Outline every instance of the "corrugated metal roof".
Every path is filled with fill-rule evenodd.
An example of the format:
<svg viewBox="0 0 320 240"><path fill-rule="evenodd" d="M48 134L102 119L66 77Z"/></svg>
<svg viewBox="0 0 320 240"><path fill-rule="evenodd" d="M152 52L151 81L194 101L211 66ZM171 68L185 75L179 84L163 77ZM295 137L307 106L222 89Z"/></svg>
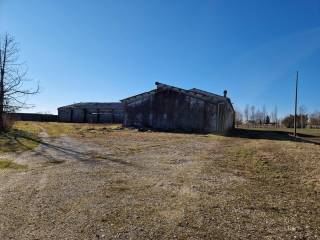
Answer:
<svg viewBox="0 0 320 240"><path fill-rule="evenodd" d="M212 93L195 88L193 88L189 90L187 90L180 88L157 82L155 83L158 88L147 92L146 92L130 97L121 100L121 102L127 104L131 102L134 102L140 99L154 94L158 91L169 89L185 94L192 97L200 99L204 101L217 104L217 103L221 103L225 102L229 104L233 110L234 112L234 109L230 99L223 96Z"/></svg>
<svg viewBox="0 0 320 240"><path fill-rule="evenodd" d="M97 109L123 109L123 104L120 102L105 102L107 103L99 102L79 102L81 103L76 103L69 105L64 106L57 108L60 109L75 108L88 109L92 108Z"/></svg>
<svg viewBox="0 0 320 240"><path fill-rule="evenodd" d="M161 83L157 82L156 83L158 89L170 89L175 91L180 92L189 96L197 98L207 102L215 103L219 102L223 101L222 102L226 101L226 98L218 95L200 90L195 88L190 90L186 90L181 88L176 87Z"/></svg>
<svg viewBox="0 0 320 240"><path fill-rule="evenodd" d="M222 100L226 99L225 98L225 97L220 95L209 92L195 88L193 88L187 91L197 93L210 97L213 97L218 98Z"/></svg>
<svg viewBox="0 0 320 240"><path fill-rule="evenodd" d="M143 97L154 94L156 91L156 89L146 92L144 92L140 94L135 95L124 99L120 100L121 102L125 102L130 100Z"/></svg>
<svg viewBox="0 0 320 240"><path fill-rule="evenodd" d="M229 101L229 99L219 95L208 92L194 88L189 90L187 90L169 85L157 82L155 84L157 85L157 89L147 92L143 93L121 100L121 102L125 102L126 103L135 101L146 96L155 94L158 91L169 89L182 93L195 98L201 99L201 100L213 103Z"/></svg>

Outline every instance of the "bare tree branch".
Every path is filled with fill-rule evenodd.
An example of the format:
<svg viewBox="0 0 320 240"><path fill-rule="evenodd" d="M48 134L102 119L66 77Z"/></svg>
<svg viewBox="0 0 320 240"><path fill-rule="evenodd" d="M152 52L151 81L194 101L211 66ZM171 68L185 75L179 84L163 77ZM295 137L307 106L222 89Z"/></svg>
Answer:
<svg viewBox="0 0 320 240"><path fill-rule="evenodd" d="M0 36L0 131L4 129L3 116L6 113L14 112L22 108L27 108L31 106L26 103L27 96L33 95L39 93L39 85L38 83L35 89L29 89L24 87L24 83L28 81L27 74L27 70L24 63L19 63L19 49L18 44L13 37L8 34L3 34L5 35Z"/></svg>

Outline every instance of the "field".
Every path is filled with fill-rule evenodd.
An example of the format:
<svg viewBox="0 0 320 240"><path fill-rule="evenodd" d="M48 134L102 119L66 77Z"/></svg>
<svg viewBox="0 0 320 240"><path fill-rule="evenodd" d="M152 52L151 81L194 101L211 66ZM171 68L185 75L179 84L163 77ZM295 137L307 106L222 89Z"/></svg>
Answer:
<svg viewBox="0 0 320 240"><path fill-rule="evenodd" d="M239 129L229 136L149 132L142 132L122 128L118 125L106 125L18 122L12 132L0 135L0 239L320 239L320 161L319 130L308 130L300 133L300 137L297 142L284 130L270 131L270 129Z"/></svg>

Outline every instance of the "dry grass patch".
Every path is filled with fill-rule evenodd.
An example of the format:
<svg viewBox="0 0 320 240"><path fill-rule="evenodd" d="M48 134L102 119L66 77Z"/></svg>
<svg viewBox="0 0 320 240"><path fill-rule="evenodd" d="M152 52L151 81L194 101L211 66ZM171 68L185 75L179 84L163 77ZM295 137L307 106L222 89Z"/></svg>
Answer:
<svg viewBox="0 0 320 240"><path fill-rule="evenodd" d="M223 169L236 175L245 177L247 181L231 190L233 196L238 202L227 203L237 208L238 216L240 213L242 225L245 218L254 219L255 230L265 235L273 229L273 233L283 237L294 236L301 238L311 237L313 233L319 232L320 218L315 216L320 216L320 204L318 200L318 193L314 183L310 184L306 179L315 179L315 176L311 176L310 168L320 169L319 158L317 163L310 161L310 153L320 153L319 149L316 145L281 141L257 140L247 140L227 149L225 157L225 162L219 162L219 166ZM298 232L291 229L300 229ZM264 229L263 224L268 227Z"/></svg>
<svg viewBox="0 0 320 240"><path fill-rule="evenodd" d="M26 167L25 165L21 165L13 162L14 161L4 159L0 159L0 170L7 169L13 169L18 170L25 169Z"/></svg>
<svg viewBox="0 0 320 240"><path fill-rule="evenodd" d="M58 137L64 135L72 136L77 137L86 137L101 136L106 133L116 130L120 129L122 127L118 124L94 124L72 123L48 122L37 122L19 121L13 126L17 129L29 132L34 134L38 134L44 131L51 137Z"/></svg>
<svg viewBox="0 0 320 240"><path fill-rule="evenodd" d="M41 236L38 231L52 234L52 220L62 220L54 226L60 226L54 233L61 239L68 239L64 234L70 230L69 237L93 239L97 233L109 239L115 238L124 239L289 239L320 239L320 195L317 187L320 179L320 147L312 144L275 139L271 140L264 135L254 139L242 135L238 137L227 137L211 135L144 132L120 128L114 125L71 124L59 123L28 123L23 125L35 133L45 130L51 136L68 136L60 138L52 138L53 142L71 150L77 151L100 161L79 162L76 155L69 160L64 154L54 156L66 163L33 170L32 177L38 170L39 180L35 178L34 183L42 182L39 200L42 208L37 210L41 217L34 220L37 236ZM12 206L20 205L22 200L11 196L16 193L20 197L27 193L9 191L6 198L16 200ZM17 227L16 218L8 227ZM48 221L48 225L41 221L44 216ZM30 219L29 210L25 215L25 219ZM32 196L29 207L35 205ZM31 179L31 175L25 175L27 182ZM30 190L36 184L29 183ZM23 229L29 229L22 221ZM12 213L17 208L11 207ZM22 216L19 211L16 216ZM49 179L43 178L45 174Z"/></svg>

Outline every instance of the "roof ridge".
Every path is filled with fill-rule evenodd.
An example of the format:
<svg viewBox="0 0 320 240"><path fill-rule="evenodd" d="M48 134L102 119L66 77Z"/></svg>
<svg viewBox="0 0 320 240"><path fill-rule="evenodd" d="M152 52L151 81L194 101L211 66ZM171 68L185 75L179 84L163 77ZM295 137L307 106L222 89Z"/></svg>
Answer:
<svg viewBox="0 0 320 240"><path fill-rule="evenodd" d="M191 97L197 98L202 100L203 101L214 103L221 101L222 102L229 101L229 98L212 93L202 90L195 88L188 90L170 85L158 82L154 82L157 87L157 88L150 91L144 92L140 94L135 95L121 100L121 102L129 102L134 101L134 99L143 97L144 96L153 95L156 91L168 89L183 93ZM215 96L218 99L214 99Z"/></svg>
<svg viewBox="0 0 320 240"><path fill-rule="evenodd" d="M193 88L187 91L197 91L201 92L205 94L212 95L219 97L224 98L224 96L214 93L200 89L196 88Z"/></svg>
<svg viewBox="0 0 320 240"><path fill-rule="evenodd" d="M109 107L111 106L118 107L122 106L122 103L120 102L77 102L79 103L75 103L63 106L58 108L58 109L65 108L75 108L80 107L78 108L85 107L95 107L95 106L103 108L104 107Z"/></svg>

